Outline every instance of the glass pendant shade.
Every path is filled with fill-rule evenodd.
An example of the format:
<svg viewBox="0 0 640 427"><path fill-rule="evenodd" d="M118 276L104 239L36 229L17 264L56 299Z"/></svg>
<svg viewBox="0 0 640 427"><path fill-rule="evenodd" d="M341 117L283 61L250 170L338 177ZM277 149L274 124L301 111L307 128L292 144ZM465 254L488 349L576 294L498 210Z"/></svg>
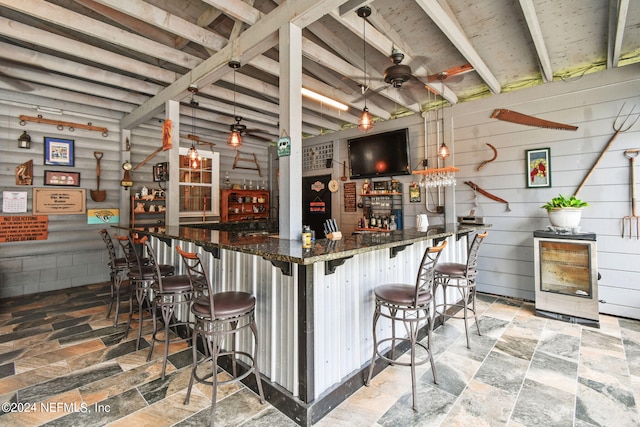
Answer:
<svg viewBox="0 0 640 427"><path fill-rule="evenodd" d="M374 128L374 124L372 115L371 115L366 107L365 107L362 112L358 121L358 129L364 132L366 132Z"/></svg>
<svg viewBox="0 0 640 427"><path fill-rule="evenodd" d="M230 134L227 141L227 145L231 147L236 148L240 147L242 144L242 137L239 131L233 130Z"/></svg>
<svg viewBox="0 0 640 427"><path fill-rule="evenodd" d="M195 144L192 144L187 153L187 155L189 159L191 168L197 168L198 164L199 154L197 150L194 145Z"/></svg>
<svg viewBox="0 0 640 427"><path fill-rule="evenodd" d="M445 159L449 157L450 156L450 152L449 149L444 142L443 142L439 148L438 152L438 156L443 159Z"/></svg>

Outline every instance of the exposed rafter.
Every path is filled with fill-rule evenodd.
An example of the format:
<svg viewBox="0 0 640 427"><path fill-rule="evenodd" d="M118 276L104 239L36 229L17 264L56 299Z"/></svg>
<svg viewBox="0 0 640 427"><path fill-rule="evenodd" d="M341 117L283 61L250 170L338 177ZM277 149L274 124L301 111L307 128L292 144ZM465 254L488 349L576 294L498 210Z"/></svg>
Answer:
<svg viewBox="0 0 640 427"><path fill-rule="evenodd" d="M629 0L610 0L610 18L609 39L607 61L608 68L617 67L621 56L622 43L623 39L626 22L629 9Z"/></svg>
<svg viewBox="0 0 640 427"><path fill-rule="evenodd" d="M553 80L553 72L549 56L544 39L532 0L519 0L527 25L535 46L544 81L549 82Z"/></svg>
<svg viewBox="0 0 640 427"><path fill-rule="evenodd" d="M446 35L482 78L492 92L497 94L501 92L501 87L499 82L474 48L462 29L460 25L450 11L444 9L440 3L436 0L415 0L417 4L421 7L440 29Z"/></svg>

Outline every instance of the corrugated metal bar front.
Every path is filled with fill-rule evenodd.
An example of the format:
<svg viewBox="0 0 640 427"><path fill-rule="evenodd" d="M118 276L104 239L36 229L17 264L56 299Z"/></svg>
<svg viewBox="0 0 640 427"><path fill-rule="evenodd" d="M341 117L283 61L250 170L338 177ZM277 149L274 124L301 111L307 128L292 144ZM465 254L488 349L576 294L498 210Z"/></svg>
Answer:
<svg viewBox="0 0 640 427"><path fill-rule="evenodd" d="M216 259L212 254L192 243L173 240L171 247L163 243L158 239L152 238L152 244L161 263L170 263L176 266L178 274L183 274L183 268L175 248L177 243L183 250L201 253L216 291L244 291L254 294L257 300L256 313L260 351L258 360L260 372L266 377L297 396L298 392L297 328L297 278L284 275L281 270L262 258L256 256L228 250L220 250L220 259ZM242 334L237 342L238 347L253 352L253 340L249 333Z"/></svg>
<svg viewBox="0 0 640 427"><path fill-rule="evenodd" d="M349 259L332 274L325 275L323 264L316 264L314 270L315 351L314 358L315 368L314 375L316 399L336 385L360 370L370 362L373 352L372 324L375 305L373 290L379 285L391 283L414 284L420 263L426 249L434 244L431 240L411 244L392 258L390 249L382 249L357 255ZM449 262L466 262L466 236L457 241L455 237L450 237L446 248L440 259ZM391 336L391 323L382 319L378 323L378 338L383 339Z"/></svg>

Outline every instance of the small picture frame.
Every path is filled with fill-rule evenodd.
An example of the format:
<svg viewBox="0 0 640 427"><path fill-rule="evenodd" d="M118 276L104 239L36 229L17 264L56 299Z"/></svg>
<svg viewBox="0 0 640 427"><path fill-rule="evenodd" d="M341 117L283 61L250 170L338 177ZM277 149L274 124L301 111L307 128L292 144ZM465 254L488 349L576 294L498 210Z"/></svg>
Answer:
<svg viewBox="0 0 640 427"><path fill-rule="evenodd" d="M74 166L74 140L45 137L44 140L44 165L61 166Z"/></svg>
<svg viewBox="0 0 640 427"><path fill-rule="evenodd" d="M421 190L419 186L416 182L414 182L410 185L409 190L409 192L410 202L414 203L419 202L421 202Z"/></svg>
<svg viewBox="0 0 640 427"><path fill-rule="evenodd" d="M44 173L44 185L49 186L61 186L80 187L80 173L76 172L57 171L45 170Z"/></svg>
<svg viewBox="0 0 640 427"><path fill-rule="evenodd" d="M538 149L526 150L526 175L527 187L530 188L551 187L551 173L550 148Z"/></svg>

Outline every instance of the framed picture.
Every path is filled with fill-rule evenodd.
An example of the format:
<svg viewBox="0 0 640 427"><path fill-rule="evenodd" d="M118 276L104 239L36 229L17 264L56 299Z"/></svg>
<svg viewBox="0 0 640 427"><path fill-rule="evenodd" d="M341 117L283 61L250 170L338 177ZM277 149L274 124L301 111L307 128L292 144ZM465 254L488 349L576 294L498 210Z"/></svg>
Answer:
<svg viewBox="0 0 640 427"><path fill-rule="evenodd" d="M410 202L421 202L421 190L419 186L416 182L413 182L409 188L409 192Z"/></svg>
<svg viewBox="0 0 640 427"><path fill-rule="evenodd" d="M44 175L44 185L57 186L65 186L80 187L80 173L73 172L57 171L53 171L45 170Z"/></svg>
<svg viewBox="0 0 640 427"><path fill-rule="evenodd" d="M549 147L540 149L526 150L526 171L527 187L531 188L546 187L551 187L551 175L550 152Z"/></svg>
<svg viewBox="0 0 640 427"><path fill-rule="evenodd" d="M48 137L44 137L44 165L63 166L74 166L74 140L62 139Z"/></svg>

